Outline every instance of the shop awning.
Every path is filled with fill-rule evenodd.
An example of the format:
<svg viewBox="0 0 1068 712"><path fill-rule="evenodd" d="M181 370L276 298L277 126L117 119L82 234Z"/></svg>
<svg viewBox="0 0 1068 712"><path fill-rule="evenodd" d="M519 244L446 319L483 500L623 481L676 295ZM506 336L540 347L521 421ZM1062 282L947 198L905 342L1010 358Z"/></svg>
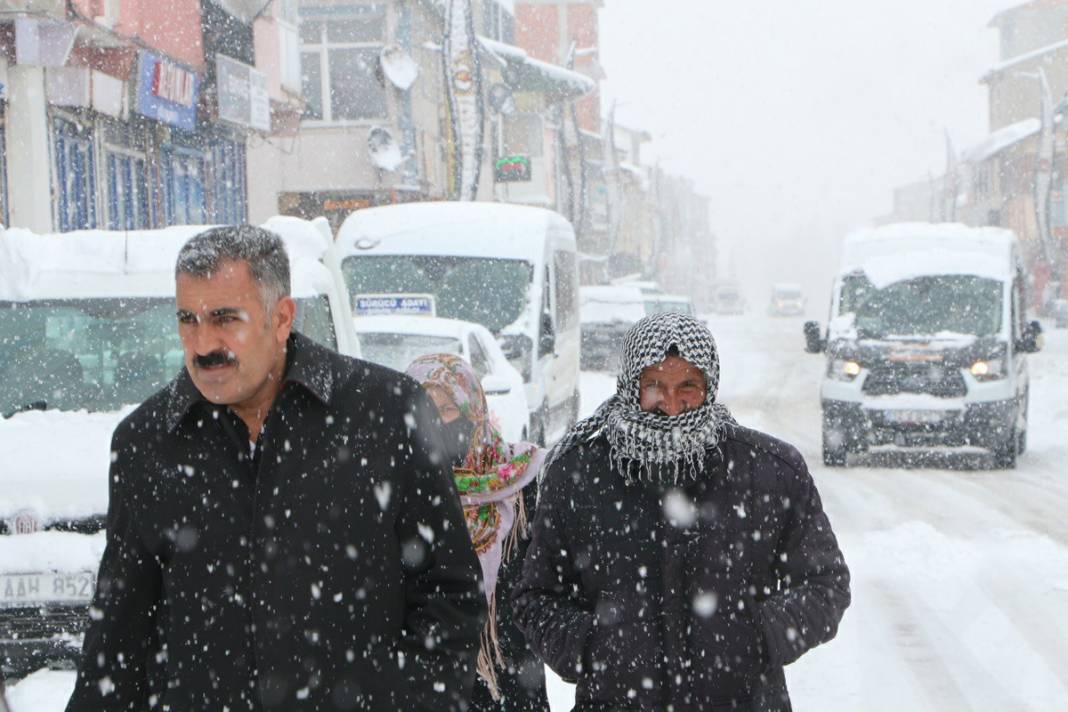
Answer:
<svg viewBox="0 0 1068 712"><path fill-rule="evenodd" d="M590 78L578 72L532 58L521 48L480 36L479 40L486 54L500 63L507 82L516 90L542 92L559 101L577 99L593 91L597 84Z"/></svg>

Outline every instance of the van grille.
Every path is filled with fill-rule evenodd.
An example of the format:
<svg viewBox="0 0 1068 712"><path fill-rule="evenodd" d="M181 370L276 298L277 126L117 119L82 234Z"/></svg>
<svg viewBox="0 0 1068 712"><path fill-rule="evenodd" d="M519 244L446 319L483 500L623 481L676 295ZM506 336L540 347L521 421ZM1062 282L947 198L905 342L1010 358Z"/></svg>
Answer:
<svg viewBox="0 0 1068 712"><path fill-rule="evenodd" d="M903 393L926 394L944 398L961 397L967 395L967 386L959 369L925 364L884 364L872 368L862 387L863 393L874 396L893 395Z"/></svg>

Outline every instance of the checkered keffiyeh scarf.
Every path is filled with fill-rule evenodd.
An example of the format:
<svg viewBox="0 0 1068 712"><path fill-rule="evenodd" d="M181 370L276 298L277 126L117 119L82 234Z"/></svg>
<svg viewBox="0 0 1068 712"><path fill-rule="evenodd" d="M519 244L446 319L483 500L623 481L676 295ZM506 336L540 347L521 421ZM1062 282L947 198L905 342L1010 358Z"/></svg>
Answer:
<svg viewBox="0 0 1068 712"><path fill-rule="evenodd" d="M577 423L549 453L543 473L565 452L602 434L606 436L610 446L611 464L629 484L639 480L676 484L685 479L694 479L704 468L706 451L718 444L725 430L735 423L726 406L716 402L720 370L718 353L711 333L705 324L689 316L677 313L663 313L645 317L634 325L624 338L621 355L621 369L617 381L617 391L591 416ZM639 398L639 378L643 369L663 361L672 347L676 348L680 357L700 369L707 380L706 400L699 408L672 417L642 411Z"/></svg>

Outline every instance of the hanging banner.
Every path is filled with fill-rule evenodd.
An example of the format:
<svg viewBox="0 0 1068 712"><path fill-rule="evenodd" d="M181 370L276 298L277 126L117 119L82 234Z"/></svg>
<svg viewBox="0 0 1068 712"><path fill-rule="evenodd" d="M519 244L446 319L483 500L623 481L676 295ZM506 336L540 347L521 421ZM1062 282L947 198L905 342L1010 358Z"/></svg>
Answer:
<svg viewBox="0 0 1068 712"><path fill-rule="evenodd" d="M446 75L445 79L452 148L450 166L452 198L462 200L474 200L477 196L484 140L484 112L481 67L470 0L447 0L445 27L442 49Z"/></svg>

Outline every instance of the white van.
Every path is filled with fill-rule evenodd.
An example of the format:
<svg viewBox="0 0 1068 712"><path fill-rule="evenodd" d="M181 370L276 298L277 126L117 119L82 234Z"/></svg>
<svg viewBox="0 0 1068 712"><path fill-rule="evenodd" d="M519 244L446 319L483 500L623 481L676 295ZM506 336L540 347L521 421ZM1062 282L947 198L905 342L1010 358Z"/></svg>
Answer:
<svg viewBox="0 0 1068 712"><path fill-rule="evenodd" d="M173 378L184 364L175 315L174 263L181 245L205 229L203 225L124 233L91 231L42 236L18 229L0 232L0 448L5 462L0 471L0 668L5 676L18 676L47 664L73 664L103 548L111 433L126 413ZM315 225L288 223L287 247L290 254L293 295L297 303L297 328L313 339L351 355L359 353L348 304L338 282L317 258L327 247Z"/></svg>
<svg viewBox="0 0 1068 712"><path fill-rule="evenodd" d="M438 202L394 205L363 210L350 215L340 228L335 245L337 259L351 298L362 295L403 294L433 294L438 316L480 323L497 337L506 356L524 378L531 415L531 437L542 443L554 440L577 418L579 403L579 363L580 341L576 244L572 226L561 216L548 210L507 204Z"/></svg>
<svg viewBox="0 0 1068 712"><path fill-rule="evenodd" d="M834 285L828 329L824 337L817 322L805 323L806 351L826 354L826 367L821 385L824 463L831 466L845 465L849 454L889 449L978 448L991 452L998 467L1012 468L1027 445L1029 382L1026 355L1040 348L1041 325L1026 320L1026 279L1014 234L1000 228L973 228L952 224L894 224L854 234L845 240L842 265Z"/></svg>

